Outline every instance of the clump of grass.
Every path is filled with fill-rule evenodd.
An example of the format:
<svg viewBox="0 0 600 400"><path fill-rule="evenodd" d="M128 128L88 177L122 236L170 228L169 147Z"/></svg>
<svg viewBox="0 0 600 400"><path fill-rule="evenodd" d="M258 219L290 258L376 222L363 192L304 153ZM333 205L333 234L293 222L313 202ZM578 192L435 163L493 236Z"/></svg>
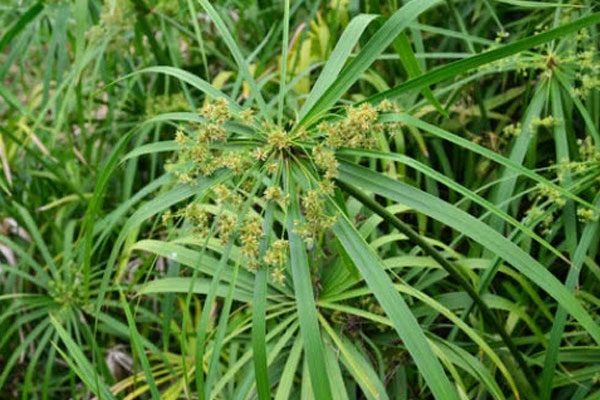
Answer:
<svg viewBox="0 0 600 400"><path fill-rule="evenodd" d="M237 398L280 398L591 399L598 397L594 361L600 339L597 319L600 134L597 15L592 1L564 2L477 1L465 8L453 1L426 0L373 2L210 2L206 0L142 2L94 1L17 2L0 7L0 18L7 28L0 32L0 325L0 387L10 398Z"/></svg>

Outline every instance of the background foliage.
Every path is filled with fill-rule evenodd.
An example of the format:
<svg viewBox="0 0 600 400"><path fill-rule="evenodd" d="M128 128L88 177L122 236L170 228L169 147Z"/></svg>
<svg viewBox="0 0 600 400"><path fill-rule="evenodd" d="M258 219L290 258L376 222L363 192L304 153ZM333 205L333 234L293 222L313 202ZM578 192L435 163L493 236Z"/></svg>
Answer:
<svg viewBox="0 0 600 400"><path fill-rule="evenodd" d="M599 257L600 119L599 6L595 0L547 1L497 0L299 0L159 0L155 1L23 0L0 3L0 398L205 399L600 399Z"/></svg>

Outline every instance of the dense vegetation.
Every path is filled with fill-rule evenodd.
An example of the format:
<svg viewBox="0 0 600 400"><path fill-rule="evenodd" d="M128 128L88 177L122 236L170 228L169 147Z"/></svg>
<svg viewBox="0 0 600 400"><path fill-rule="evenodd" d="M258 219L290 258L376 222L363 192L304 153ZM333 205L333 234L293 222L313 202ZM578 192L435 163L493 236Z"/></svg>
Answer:
<svg viewBox="0 0 600 400"><path fill-rule="evenodd" d="M0 6L0 398L13 399L462 399L600 399L600 231L600 107L599 6L597 0L379 0L218 0L12 0Z"/></svg>

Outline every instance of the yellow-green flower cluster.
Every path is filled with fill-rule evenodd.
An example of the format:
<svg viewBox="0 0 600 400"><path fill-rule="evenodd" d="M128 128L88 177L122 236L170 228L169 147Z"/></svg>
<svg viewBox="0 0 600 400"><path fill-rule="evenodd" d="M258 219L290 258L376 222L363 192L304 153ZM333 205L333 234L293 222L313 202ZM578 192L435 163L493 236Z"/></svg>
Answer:
<svg viewBox="0 0 600 400"><path fill-rule="evenodd" d="M530 130L535 131L537 128L542 127L549 128L553 127L556 123L557 122L554 118L553 116L546 116L548 117L541 118L539 117L533 118L530 124Z"/></svg>
<svg viewBox="0 0 600 400"><path fill-rule="evenodd" d="M278 267L282 267L286 265L287 256L289 245L287 240L279 239L271 244L270 248L266 251L264 259L265 263L272 266Z"/></svg>
<svg viewBox="0 0 600 400"><path fill-rule="evenodd" d="M192 223L195 232L201 235L206 235L208 232L210 220L211 219L210 214L197 203L193 203L186 207L185 214L184 214L188 221Z"/></svg>
<svg viewBox="0 0 600 400"><path fill-rule="evenodd" d="M316 238L323 232L329 229L335 222L335 216L330 216L326 213L325 206L324 195L321 190L317 190L313 189L308 191L302 198L302 205L306 221L303 224L296 220L296 232L302 236L309 247L313 246Z"/></svg>
<svg viewBox="0 0 600 400"><path fill-rule="evenodd" d="M522 131L522 127L520 122L518 122L514 124L510 124L504 127L502 133L508 138L512 137L516 137L520 135Z"/></svg>
<svg viewBox="0 0 600 400"><path fill-rule="evenodd" d="M579 151L581 157L584 161L593 162L600 162L600 148L593 143L591 137L588 136L584 139L579 139L577 143L578 143Z"/></svg>
<svg viewBox="0 0 600 400"><path fill-rule="evenodd" d="M57 303L63 305L82 305L84 297L83 291L81 285L77 284L82 280L81 276L72 283L60 280L50 281L48 284L48 292L51 298Z"/></svg>
<svg viewBox="0 0 600 400"><path fill-rule="evenodd" d="M264 192L264 196L265 200L270 201L272 201L281 202L284 206L288 204L289 199L289 195L283 193L279 186L272 186L267 188Z"/></svg>
<svg viewBox="0 0 600 400"><path fill-rule="evenodd" d="M541 232L544 236L550 234L551 230L554 220L554 212L546 212L538 205L533 205L526 213L528 224L541 219L539 218L545 217L540 221L539 220L540 226Z"/></svg>
<svg viewBox="0 0 600 400"><path fill-rule="evenodd" d="M241 204L242 200L241 196L236 193L231 191L228 187L223 184L220 184L215 186L212 190L215 196L215 200L220 206L231 205L237 206Z"/></svg>
<svg viewBox="0 0 600 400"><path fill-rule="evenodd" d="M209 102L202 107L199 111L199 114L205 118L207 122L199 125L197 131L197 140L199 144L208 144L212 142L217 142L224 141L227 137L227 133L224 124L231 119L231 114L228 107L227 101L223 98L219 98L213 102Z"/></svg>
<svg viewBox="0 0 600 400"><path fill-rule="evenodd" d="M383 130L383 125L377 123L379 113L377 108L368 103L364 103L357 107L347 107L346 112L346 117L341 120L333 122L324 122L319 125L320 132L325 135L325 145L332 148L348 147L355 148L372 148L376 143L376 136L372 133Z"/></svg>
<svg viewBox="0 0 600 400"><path fill-rule="evenodd" d="M116 2L105 1L102 5L98 24L94 25L85 35L92 42L101 40L107 37L111 37L110 47L117 48L125 47L130 42L120 33L132 30L136 19L132 15L134 11L133 3L128 1L114 1Z"/></svg>
<svg viewBox="0 0 600 400"><path fill-rule="evenodd" d="M221 125L228 121L232 118L227 101L225 98L220 97L213 102L207 102L199 111L200 115L201 115L209 121L216 124Z"/></svg>
<svg viewBox="0 0 600 400"><path fill-rule="evenodd" d="M274 128L268 133L268 137L267 141L268 145L267 147L268 151L278 150L280 151L289 148L292 144L292 139L290 135L284 130L280 128Z"/></svg>
<svg viewBox="0 0 600 400"><path fill-rule="evenodd" d="M282 198L283 194L282 190L277 186L274 186L267 188L264 193L266 201L267 200L277 200Z"/></svg>
<svg viewBox="0 0 600 400"><path fill-rule="evenodd" d="M573 89L571 93L581 98L584 98L588 96L592 90L600 88L600 76L587 73L582 73L577 75L580 83L579 87Z"/></svg>
<svg viewBox="0 0 600 400"><path fill-rule="evenodd" d="M257 216L247 216L245 219L241 229L240 239L242 243L241 252L248 260L247 264L249 269L256 269L258 266L257 258L258 260L260 240L264 234L261 225L261 219Z"/></svg>
<svg viewBox="0 0 600 400"><path fill-rule="evenodd" d="M196 178L210 175L220 168L227 168L237 175L242 174L252 163L252 156L245 151L227 151L219 149L213 144L227 141L227 131L224 125L233 118L225 99L221 98L212 102L208 102L198 112L206 121L195 125L195 137L188 136L180 127L176 133L175 140L182 150L178 153L180 164L188 163L187 167L173 171L182 183L194 184Z"/></svg>
<svg viewBox="0 0 600 400"><path fill-rule="evenodd" d="M167 211L162 215L162 222L165 226L170 221L176 218L185 218L192 226L193 231L201 236L207 235L212 217L212 215L203 207L197 203L191 203L175 212Z"/></svg>
<svg viewBox="0 0 600 400"><path fill-rule="evenodd" d="M584 97L593 89L600 87L600 64L597 59L597 50L595 41L586 28L571 36L566 38L564 43L553 50L547 45L538 46L539 51L535 53L524 52L489 63L478 68L482 71L503 71L515 69L517 73L525 77L528 76L528 71L534 71L535 76L541 79L551 79L554 75L556 68L560 66L563 71L567 71L576 77L578 87L571 89L574 95ZM505 31L497 35L494 44L488 48L492 50L501 46L501 42L509 36ZM561 21L571 21L570 11L578 9L574 8L561 12ZM540 24L536 28L536 34L549 29L547 25Z"/></svg>
<svg viewBox="0 0 600 400"><path fill-rule="evenodd" d="M598 220L598 216L594 211L594 210L587 208L579 208L577 211L577 215L580 222L584 223L593 222Z"/></svg>
<svg viewBox="0 0 600 400"><path fill-rule="evenodd" d="M546 235L550 233L554 224L555 214L561 212L561 208L565 206L567 202L566 197L556 188L543 184L539 184L536 188L536 195L533 206L527 212L527 218L531 223L535 220L539 221L542 234ZM578 139L580 161L574 161L570 160L566 157L560 160L555 169L558 182L565 183L567 178L576 179L578 175L590 171L597 176L597 169L600 164L600 149L593 143L592 138L588 136L584 139ZM596 211L590 208L580 207L577 211L577 216L580 222L585 223L597 220L598 216ZM549 208L544 211L544 203ZM592 191L597 189L592 186ZM582 179L587 180L587 176Z"/></svg>
<svg viewBox="0 0 600 400"><path fill-rule="evenodd" d="M319 169L319 170L324 172L324 178L329 180L334 179L337 175L338 161L336 160L334 152L325 148L323 145L318 145L313 148L312 154L315 164Z"/></svg>
<svg viewBox="0 0 600 400"><path fill-rule="evenodd" d="M235 215L227 213L223 213L218 216L217 223L217 230L216 228L217 235L223 245L229 242L231 236L236 226L237 222L237 218Z"/></svg>
<svg viewBox="0 0 600 400"><path fill-rule="evenodd" d="M539 196L548 200L552 203L560 207L564 207L566 204L566 200L562 194L559 190L544 184L539 184L537 187Z"/></svg>
<svg viewBox="0 0 600 400"><path fill-rule="evenodd" d="M555 218L554 213L566 205L566 200L562 193L559 190L544 184L538 184L536 188L538 193L535 200L535 203L526 213L529 224L530 223L543 217L543 220L540 221L540 227L542 235L547 235L551 233L551 230L554 224ZM555 207L544 211L542 204L544 203Z"/></svg>
<svg viewBox="0 0 600 400"><path fill-rule="evenodd" d="M257 161L265 161L270 153L263 147L256 147L251 153L252 157Z"/></svg>
<svg viewBox="0 0 600 400"><path fill-rule="evenodd" d="M379 134L395 123L384 124L378 121L380 112L394 111L398 108L389 101L384 101L376 107L368 103L346 108L346 116L336 121L322 123L318 129L289 129L258 119L250 108L237 115L232 113L225 98L206 102L198 111L202 119L202 123L191 123L178 129L175 135L175 141L179 146L177 165L174 171L180 182L193 184L197 178L210 175L219 168L226 168L233 172L233 178L215 186L207 199L218 206L219 213L214 213L211 207L191 206L176 215L187 218L198 234L209 235L208 225L213 222L215 235L223 244L233 241L239 244L241 253L249 269L256 269L262 261L270 267L272 280L283 284L288 256L288 241L283 239L275 241L266 250L264 256L260 254L260 242L264 235L263 220L252 208L261 203L260 196L266 202L274 202L284 210L291 197L281 189L281 166L294 163L298 160L310 160L303 165L312 170L308 176L315 176L309 187L297 185L303 219L295 222L294 229L311 248L335 222L335 216L330 215L325 206L327 197L334 194L338 165L335 150L341 147L373 147L379 139ZM249 216L244 217L246 211L242 212L243 199L247 199L249 207ZM239 126L240 120L245 124L244 128ZM231 123L236 117L238 124Z"/></svg>
<svg viewBox="0 0 600 400"><path fill-rule="evenodd" d="M154 116L159 114L179 111L183 111L189 108L189 103L182 91L174 94L161 95L154 97L149 97L146 102L146 115L150 116Z"/></svg>
<svg viewBox="0 0 600 400"><path fill-rule="evenodd" d="M287 240L280 239L272 243L268 250L265 252L264 260L266 264L272 266L271 277L276 282L282 286L285 278L285 273L284 273L288 255L289 244Z"/></svg>
<svg viewBox="0 0 600 400"><path fill-rule="evenodd" d="M254 116L254 110L250 108L248 108L240 112L240 119L244 122L249 125L252 125Z"/></svg>
<svg viewBox="0 0 600 400"><path fill-rule="evenodd" d="M212 190L216 197L218 203L221 204L225 203L227 199L231 196L231 191L225 185L221 184L215 186Z"/></svg>
<svg viewBox="0 0 600 400"><path fill-rule="evenodd" d="M323 172L322 178L319 183L319 192L324 195L333 196L335 186L333 181L338 175L337 169L339 164L335 157L334 152L325 148L321 145L318 145L313 148L312 154L315 164L319 170Z"/></svg>
<svg viewBox="0 0 600 400"><path fill-rule="evenodd" d="M226 151L228 152L223 152L221 157L216 161L216 165L230 169L235 175L240 175L249 168L252 164L252 160L248 154L238 152L230 151Z"/></svg>
<svg viewBox="0 0 600 400"><path fill-rule="evenodd" d="M600 63L597 56L598 52L596 48L595 41L589 40L589 36L586 29L577 35L577 40L581 46L581 51L577 52L573 51L568 56L564 57L564 63L569 65L576 79L575 87L571 89L572 95L584 98L588 96L592 90L600 88ZM576 49L576 46L571 47Z"/></svg>
<svg viewBox="0 0 600 400"><path fill-rule="evenodd" d="M495 41L496 43L500 43L506 39L510 36L509 32L502 30L503 31L498 31L496 34Z"/></svg>
<svg viewBox="0 0 600 400"><path fill-rule="evenodd" d="M319 124L318 129L325 139L313 147L311 155L314 163L321 174L321 178L318 187L318 193L308 193L303 200L314 208L320 203L315 196L322 195L333 195L335 185L333 181L337 176L338 161L335 156L334 150L341 147L360 148L373 148L377 143L377 134L382 132L386 128L396 128L398 124L390 123L385 124L378 122L380 112L397 111L398 107L388 100L384 100L376 107L367 102L355 107L346 107L346 117L333 122L323 122ZM312 237L309 233L315 229L330 227L332 222L328 219L307 218L308 222L303 231L306 237Z"/></svg>
<svg viewBox="0 0 600 400"><path fill-rule="evenodd" d="M538 206L534 206L529 208L526 212L526 214L529 220L535 220L541 217L544 213L544 211Z"/></svg>

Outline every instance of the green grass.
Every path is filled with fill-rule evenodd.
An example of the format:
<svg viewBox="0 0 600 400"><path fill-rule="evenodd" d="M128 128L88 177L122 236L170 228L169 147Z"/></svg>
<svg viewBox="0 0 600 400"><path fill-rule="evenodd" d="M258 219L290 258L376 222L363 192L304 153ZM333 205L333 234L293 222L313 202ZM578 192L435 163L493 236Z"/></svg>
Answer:
<svg viewBox="0 0 600 400"><path fill-rule="evenodd" d="M422 0L348 1L67 0L38 2L24 0L0 4L0 330L0 398L199 399L439 399L600 399L600 298L600 228L600 74L599 39L600 9L595 1Z"/></svg>

